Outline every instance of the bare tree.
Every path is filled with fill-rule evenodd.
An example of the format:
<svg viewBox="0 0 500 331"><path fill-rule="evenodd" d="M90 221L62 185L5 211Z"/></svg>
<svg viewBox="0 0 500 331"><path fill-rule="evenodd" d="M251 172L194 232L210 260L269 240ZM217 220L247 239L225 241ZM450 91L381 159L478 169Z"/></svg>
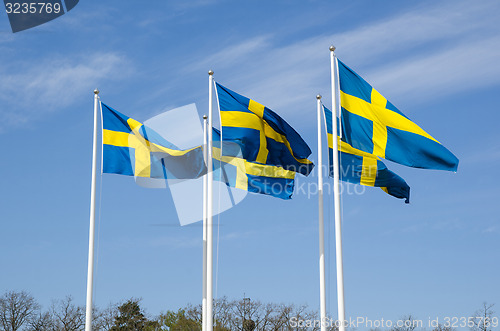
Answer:
<svg viewBox="0 0 500 331"><path fill-rule="evenodd" d="M314 321L318 320L317 312L312 311L308 311L306 306L299 306L298 308L293 305L277 304L271 303L267 304L247 299L230 301L226 296L217 300L214 304L214 330L221 331L271 331L304 330L311 331L320 330L320 325L299 327L292 327L292 317L304 321ZM179 330L191 330L198 330L197 326L201 325L202 311L201 305L193 306L189 306L178 311L179 312L168 311L159 316L159 322L161 326L172 327L175 331L182 325ZM327 328L329 330L338 330L335 326Z"/></svg>
<svg viewBox="0 0 500 331"><path fill-rule="evenodd" d="M492 309L495 304L489 304L484 301L482 308L476 311L473 316L474 324L470 329L474 331L488 331L493 330L492 325L492 321L494 312Z"/></svg>
<svg viewBox="0 0 500 331"><path fill-rule="evenodd" d="M115 320L118 315L118 305L110 303L108 307L102 310L101 309L93 308L92 321L92 326L94 330L101 331L107 331L111 329L114 324Z"/></svg>
<svg viewBox="0 0 500 331"><path fill-rule="evenodd" d="M233 311L234 317L234 321L236 325L233 325L232 329L245 331L256 330L259 318L259 312L261 308L262 304L258 301L253 301L249 298L243 298L242 300L234 302L234 307Z"/></svg>
<svg viewBox="0 0 500 331"><path fill-rule="evenodd" d="M28 322L28 330L31 331L48 331L55 330L54 322L53 321L52 317L49 312L44 312L46 313L39 312L38 315L37 315Z"/></svg>
<svg viewBox="0 0 500 331"><path fill-rule="evenodd" d="M391 328L391 331L413 331L418 327L423 327L422 322L421 320L415 320L413 316L411 314L400 319L400 325L395 326Z"/></svg>
<svg viewBox="0 0 500 331"><path fill-rule="evenodd" d="M85 322L85 310L83 307L75 305L71 296L67 296L66 298L58 301L53 302L51 309L51 314L53 318L55 330L62 331L75 331L84 330Z"/></svg>
<svg viewBox="0 0 500 331"><path fill-rule="evenodd" d="M214 321L216 327L222 330L226 329L230 331L233 323L233 308L234 302L230 302L226 296L214 301L214 314L215 312Z"/></svg>
<svg viewBox="0 0 500 331"><path fill-rule="evenodd" d="M269 320L271 328L270 329L274 331L285 329L286 326L288 326L290 320L293 315L292 311L294 307L292 305L288 306L283 304L275 304L274 307L274 311L272 315Z"/></svg>
<svg viewBox="0 0 500 331"><path fill-rule="evenodd" d="M9 291L4 294L0 299L0 326L2 326L4 331L14 331L18 330L26 323L30 321L30 319L34 317L39 309L39 305L31 295L24 291L19 292Z"/></svg>
<svg viewBox="0 0 500 331"><path fill-rule="evenodd" d="M454 328L450 326L445 326L442 324L438 324L437 327L436 327L431 331L455 331L455 328Z"/></svg>
<svg viewBox="0 0 500 331"><path fill-rule="evenodd" d="M277 305L272 303L269 303L264 306L261 314L261 318L257 319L257 324L258 330L271 330L275 327L276 321L275 315L277 310Z"/></svg>

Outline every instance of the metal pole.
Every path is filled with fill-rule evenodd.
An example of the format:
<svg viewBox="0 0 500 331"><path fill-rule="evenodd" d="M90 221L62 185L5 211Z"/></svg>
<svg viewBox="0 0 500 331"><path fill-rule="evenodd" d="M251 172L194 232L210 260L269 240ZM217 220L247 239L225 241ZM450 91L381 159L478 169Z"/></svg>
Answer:
<svg viewBox="0 0 500 331"><path fill-rule="evenodd" d="M336 66L335 47L330 45L331 70L332 90L332 117L333 157L334 179L334 197L335 219L336 258L337 278L338 315L338 319L340 323L339 327L339 331L345 331L345 310L344 289L342 247L341 219L340 206L339 173L338 145L337 136L337 98L338 98L336 82L336 74L337 68Z"/></svg>
<svg viewBox="0 0 500 331"><path fill-rule="evenodd" d="M206 173L203 177L203 284L202 288L203 293L202 306L202 331L207 331L207 188L207 182L208 176ZM207 135L207 118L208 118L205 114L203 117L203 133L204 137L203 144L203 149L205 164L208 160ZM207 167L207 173L209 170Z"/></svg>
<svg viewBox="0 0 500 331"><path fill-rule="evenodd" d="M87 282L86 312L85 331L92 331L92 313L93 279L94 257L95 222L95 212L96 190L97 157L97 135L98 117L99 97L98 99L99 89L94 89L94 122L93 145L92 173L91 188L90 216L89 239L88 267Z"/></svg>
<svg viewBox="0 0 500 331"><path fill-rule="evenodd" d="M209 102L208 125L210 132L208 135L207 174L207 313L207 331L213 331L213 170L213 139L211 132L213 125L213 70L208 71L209 77Z"/></svg>
<svg viewBox="0 0 500 331"><path fill-rule="evenodd" d="M321 105L321 94L316 96L317 100L317 117L318 139L318 196L319 207L318 211L319 225L319 262L320 284L320 311L321 331L326 331L326 296L325 273L325 256L324 233L324 222L323 179L322 142L321 117L322 106Z"/></svg>

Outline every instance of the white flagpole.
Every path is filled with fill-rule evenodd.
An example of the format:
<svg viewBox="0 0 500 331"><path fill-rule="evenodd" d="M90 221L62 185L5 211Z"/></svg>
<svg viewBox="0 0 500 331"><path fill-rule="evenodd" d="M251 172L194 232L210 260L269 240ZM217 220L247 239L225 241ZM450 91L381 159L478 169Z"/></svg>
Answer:
<svg viewBox="0 0 500 331"><path fill-rule="evenodd" d="M207 262L207 188L207 179L208 175L206 173L203 177L203 284L202 289L203 293L202 306L202 331L206 331L207 327ZM207 117L205 114L203 117L203 132L204 138L203 142L204 150L204 158L206 164L208 160L207 135Z"/></svg>
<svg viewBox="0 0 500 331"><path fill-rule="evenodd" d="M213 124L213 70L208 71L209 77L209 102L208 125L209 131L208 138L207 171L207 250L207 310L206 308L207 331L213 331L213 148L212 130Z"/></svg>
<svg viewBox="0 0 500 331"><path fill-rule="evenodd" d="M324 233L324 222L323 179L322 142L321 117L321 113L322 109L321 104L321 95L316 95L317 101L317 112L318 134L318 163L317 167L318 171L318 195L319 207L318 211L319 223L319 261L320 283L320 321L321 331L326 331L326 296L325 273L325 256Z"/></svg>
<svg viewBox="0 0 500 331"><path fill-rule="evenodd" d="M337 71L335 51L335 47L330 45L331 69L332 91L332 127L333 147L334 188L335 227L336 251L337 286L338 308L339 331L345 331L345 311L344 288L343 269L342 246L341 221L340 205L339 174L338 144L337 139L337 100L338 96L336 83Z"/></svg>
<svg viewBox="0 0 500 331"><path fill-rule="evenodd" d="M87 284L86 313L85 331L92 331L92 313L93 279L94 257L95 220L95 212L96 190L97 157L97 141L98 119L99 97L98 99L99 89L94 89L94 122L93 145L92 175L91 188L90 218L89 239L88 267Z"/></svg>

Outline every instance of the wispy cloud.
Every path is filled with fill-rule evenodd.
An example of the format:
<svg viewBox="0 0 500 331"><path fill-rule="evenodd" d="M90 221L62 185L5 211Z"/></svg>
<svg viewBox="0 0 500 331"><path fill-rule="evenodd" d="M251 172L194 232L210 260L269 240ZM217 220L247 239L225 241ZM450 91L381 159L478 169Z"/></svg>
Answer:
<svg viewBox="0 0 500 331"><path fill-rule="evenodd" d="M90 7L95 10L84 10L84 4L80 3L75 9L58 18L57 24L46 24L42 25L36 30L30 32L40 31L57 33L56 31L65 30L73 34L78 33L94 31L96 37L102 34L107 32L111 28L113 28L113 24L106 25L100 24L89 24L89 22L97 22L105 20L112 16L115 20L120 18L120 10L111 4L105 3L99 3L97 11L95 6ZM96 39L96 45L98 45L97 39Z"/></svg>
<svg viewBox="0 0 500 331"><path fill-rule="evenodd" d="M500 231L499 227L497 226L491 226L489 227L488 227L481 232L485 233L489 233L487 234L495 233L499 233Z"/></svg>
<svg viewBox="0 0 500 331"><path fill-rule="evenodd" d="M221 234L220 239L221 241L236 240L242 240L240 239L251 237L257 234L257 232L255 231L244 231L242 232L232 232L225 234Z"/></svg>
<svg viewBox="0 0 500 331"><path fill-rule="evenodd" d="M202 244L201 238L186 237L172 236L162 236L152 240L148 240L148 244L153 247L171 247L177 249L193 248L200 247ZM219 241L228 241L241 240L241 239L253 236L256 232L254 231L243 231L241 232L230 232L226 234L220 234Z"/></svg>
<svg viewBox="0 0 500 331"><path fill-rule="evenodd" d="M26 68L21 71L15 71L8 67L0 67L0 101L3 105L0 109L0 130L7 126L21 124L40 117L48 113L65 107L79 100L101 82L112 77L116 79L121 77L129 71L128 61L125 57L114 53L96 53L88 56L80 56L68 59L45 59L36 63L26 61L15 66L17 68Z"/></svg>
<svg viewBox="0 0 500 331"><path fill-rule="evenodd" d="M264 51L267 51L272 45L270 35L265 35L252 38L244 41L227 47L216 53L208 56L204 60L193 65L188 68L189 71L197 71L201 69L203 70L209 66L220 67L227 67L241 64L241 59L255 56Z"/></svg>
<svg viewBox="0 0 500 331"><path fill-rule="evenodd" d="M385 17L380 20L347 32L336 34L332 36L341 53L347 56L350 61L358 64L367 63L374 63L391 59L395 55L399 57L410 50L425 57L429 52L433 54L433 49L446 48L450 45L465 44L472 40L487 39L493 35L498 35L498 27L495 16L488 13L498 10L498 4L492 1L485 1L472 7L468 1L446 1L438 3L432 8L425 4L425 8L413 9L409 12L390 18ZM472 48L466 47L464 51Z"/></svg>
<svg viewBox="0 0 500 331"><path fill-rule="evenodd" d="M189 10L206 7L207 6L213 5L221 1L217 0L195 0L191 1L186 1L176 2L172 3L173 8L179 10Z"/></svg>
<svg viewBox="0 0 500 331"><path fill-rule="evenodd" d="M202 241L198 238L190 238L180 237L165 236L159 237L148 241L149 245L153 247L165 247L165 246L174 248L178 249L191 248L199 247L202 245Z"/></svg>
<svg viewBox="0 0 500 331"><path fill-rule="evenodd" d="M420 219L416 219L412 220L412 223L405 226L395 228L385 231L383 235L404 235L412 233L417 233L424 232L429 233L430 230L438 232L444 232L448 233L454 231L459 231L464 229L465 225L462 220L458 219L438 218L430 221L423 221Z"/></svg>
<svg viewBox="0 0 500 331"><path fill-rule="evenodd" d="M376 78L380 90L388 90L394 95L398 95L410 101L415 101L423 97L427 99L459 92L470 89L476 89L500 83L500 66L494 64L500 56L500 35L489 39L458 45L445 51L437 51L433 53L408 58L398 63L393 63L378 69L369 75ZM467 53L466 48L474 49L474 52ZM474 65L479 62L482 65Z"/></svg>
<svg viewBox="0 0 500 331"><path fill-rule="evenodd" d="M314 96L319 92L328 95L330 80L328 46L333 42L338 48L337 54L382 92L386 92L391 97L409 102L419 102L424 94L426 100L459 92L465 89L475 89L500 83L500 66L496 65L500 54L500 28L494 15L489 14L498 10L498 4L493 1L486 1L471 6L468 1L454 2L447 1L432 8L424 8L392 17L387 17L345 32L313 37L284 46L272 35L253 37L238 44L230 44L213 56L198 62L202 68L217 67L222 77L230 77L229 85L273 107L286 109L295 114L303 110L298 105L314 102Z"/></svg>
<svg viewBox="0 0 500 331"><path fill-rule="evenodd" d="M463 222L459 219L444 219L429 223L432 229L436 230L437 231L442 231L449 232L455 230L460 230L464 228L464 226Z"/></svg>

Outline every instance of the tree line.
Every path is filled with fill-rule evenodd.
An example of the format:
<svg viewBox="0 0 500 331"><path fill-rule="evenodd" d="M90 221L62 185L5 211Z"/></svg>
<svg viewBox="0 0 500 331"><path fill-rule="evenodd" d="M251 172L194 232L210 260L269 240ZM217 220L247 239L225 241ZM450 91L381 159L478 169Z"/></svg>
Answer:
<svg viewBox="0 0 500 331"><path fill-rule="evenodd" d="M44 310L31 294L24 292L8 291L0 299L0 331L79 331L85 329L85 307L76 304L71 296L58 300L53 301L50 307ZM132 298L119 304L111 304L103 309L93 307L93 318L92 322L93 330L100 331L141 331L201 331L202 313L201 305L195 306L189 305L176 311L170 310L153 317L149 316L140 305L140 299ZM295 317L301 319L316 319L316 312L308 310L306 306L300 306L269 303L265 304L246 298L242 300L231 300L224 297L214 301L214 330L219 331L244 330L287 330L290 318Z"/></svg>
<svg viewBox="0 0 500 331"><path fill-rule="evenodd" d="M319 324L303 323L299 325L291 323L291 321L318 321L319 315L316 311L310 310L306 305L298 306L291 304L264 303L246 298L239 300L232 300L224 297L214 301L214 331L261 331L320 330ZM76 304L71 296L52 302L51 306L44 310L32 295L24 291L7 291L0 298L0 331L83 331L85 327L85 307ZM140 299L131 298L122 303L112 304L103 309L93 308L93 331L201 331L202 315L202 305L189 305L176 311L169 310L157 316L149 316L140 305ZM468 327L473 331L493 331L493 325L483 322L494 317L493 304L484 303L482 307L474 313L472 317L477 317L475 324ZM372 329L372 331L409 331L430 330L411 322L415 320L413 316L409 315L401 319L408 322L402 327L395 326L387 330L379 329ZM431 331L454 331L454 328L439 324ZM337 326L328 326L328 330L337 330Z"/></svg>

